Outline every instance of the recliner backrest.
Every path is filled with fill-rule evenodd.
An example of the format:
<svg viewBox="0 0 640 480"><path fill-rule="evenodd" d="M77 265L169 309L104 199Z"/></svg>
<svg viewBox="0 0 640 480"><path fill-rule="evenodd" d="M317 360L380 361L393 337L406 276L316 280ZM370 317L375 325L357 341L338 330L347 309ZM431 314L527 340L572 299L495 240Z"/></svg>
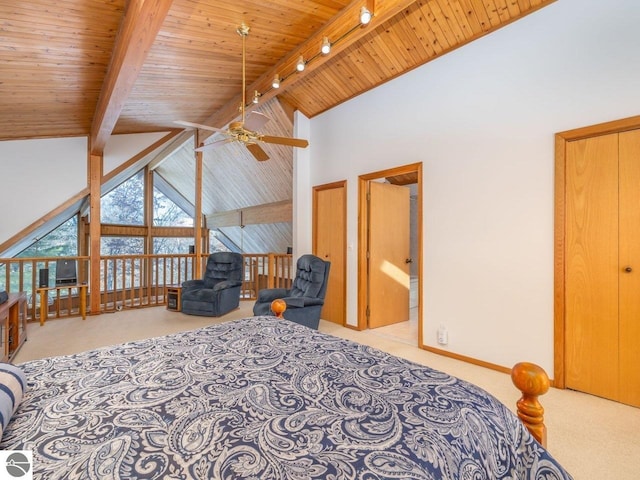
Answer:
<svg viewBox="0 0 640 480"><path fill-rule="evenodd" d="M203 280L205 284L205 288L211 289L218 283L225 280L242 281L243 277L243 259L242 254L230 252L217 252L212 254L208 258Z"/></svg>
<svg viewBox="0 0 640 480"><path fill-rule="evenodd" d="M323 298L326 291L325 281L328 273L329 263L312 254L308 254L300 257L297 262L297 271L289 295L293 297L304 297Z"/></svg>

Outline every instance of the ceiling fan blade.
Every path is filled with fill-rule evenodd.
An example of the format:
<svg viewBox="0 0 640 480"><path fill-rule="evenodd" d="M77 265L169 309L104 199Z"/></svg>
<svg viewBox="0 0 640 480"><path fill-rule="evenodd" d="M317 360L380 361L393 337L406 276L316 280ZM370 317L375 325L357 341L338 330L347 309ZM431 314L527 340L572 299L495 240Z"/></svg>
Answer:
<svg viewBox="0 0 640 480"><path fill-rule="evenodd" d="M200 152L213 149L234 141L234 138L227 138L220 140L216 141L206 144L204 144L193 150L197 151L195 152Z"/></svg>
<svg viewBox="0 0 640 480"><path fill-rule="evenodd" d="M308 146L309 142L305 139L301 139L285 137L270 136L266 135L260 135L259 140L269 143L285 145L296 147L305 148Z"/></svg>
<svg viewBox="0 0 640 480"><path fill-rule="evenodd" d="M258 161L264 161L269 159L269 157L265 151L257 144L253 143L247 143L246 146L247 148Z"/></svg>
<svg viewBox="0 0 640 480"><path fill-rule="evenodd" d="M226 130L221 129L201 124L195 123L179 120L175 121L174 122L174 123L187 127L195 128L200 129L218 132L226 133Z"/></svg>
<svg viewBox="0 0 640 480"><path fill-rule="evenodd" d="M265 115L257 111L253 111L248 114L244 124L244 128L253 132L259 131L266 123L270 121L270 118Z"/></svg>

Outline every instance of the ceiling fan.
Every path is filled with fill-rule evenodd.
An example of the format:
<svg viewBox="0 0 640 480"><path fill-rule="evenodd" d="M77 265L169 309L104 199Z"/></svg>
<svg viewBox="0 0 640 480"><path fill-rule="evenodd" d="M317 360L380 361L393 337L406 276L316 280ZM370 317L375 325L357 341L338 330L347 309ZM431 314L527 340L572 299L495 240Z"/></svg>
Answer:
<svg viewBox="0 0 640 480"><path fill-rule="evenodd" d="M259 161L264 161L270 158L258 142L262 142L304 148L308 146L308 141L304 139L264 135L258 132L270 119L266 115L255 111L249 112L245 121L246 88L245 59L246 55L245 42L249 32L249 27L243 23L236 31L242 38L242 102L240 107L241 115L241 120L230 123L227 129L222 129L201 124L179 120L174 123L184 126L222 133L226 138L201 145L194 151L202 151L212 149L234 141L238 141L244 143L248 151Z"/></svg>

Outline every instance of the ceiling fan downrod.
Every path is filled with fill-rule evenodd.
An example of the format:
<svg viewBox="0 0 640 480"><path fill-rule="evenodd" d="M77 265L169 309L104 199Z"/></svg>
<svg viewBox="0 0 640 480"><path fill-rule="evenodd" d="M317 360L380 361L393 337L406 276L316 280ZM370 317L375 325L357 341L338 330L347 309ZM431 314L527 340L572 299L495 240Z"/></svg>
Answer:
<svg viewBox="0 0 640 480"><path fill-rule="evenodd" d="M240 111L241 109L241 121L244 126L245 120L246 88L246 70L245 66L246 50L246 37L248 36L250 28L246 24L242 23L236 30L238 34L242 37L242 101Z"/></svg>

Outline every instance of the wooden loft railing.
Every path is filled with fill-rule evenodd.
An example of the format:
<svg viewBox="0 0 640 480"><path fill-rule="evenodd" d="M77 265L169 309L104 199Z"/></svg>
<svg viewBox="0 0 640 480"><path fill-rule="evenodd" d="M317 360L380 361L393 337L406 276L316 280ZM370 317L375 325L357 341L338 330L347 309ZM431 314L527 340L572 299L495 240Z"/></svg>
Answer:
<svg viewBox="0 0 640 480"><path fill-rule="evenodd" d="M149 307L166 304L166 288L194 278L195 262L201 261L201 271L203 271L209 254L200 255L199 261L193 253L172 255L135 255L105 256L100 258L100 312L111 312L124 309ZM77 260L78 283L87 283L89 293L93 286L89 284L90 274L89 256L72 257L0 258L0 288L12 292L27 292L27 320L32 321L39 320L40 300L38 293L40 269L49 269L49 285L55 285L55 262L60 259ZM247 301L255 300L260 289L277 287L289 288L295 271L290 254L244 254L245 276L240 299ZM77 289L51 290L48 298L49 318L60 318L80 315L80 302Z"/></svg>
<svg viewBox="0 0 640 480"><path fill-rule="evenodd" d="M290 288L293 277L295 274L295 267L290 254L245 254L245 279L242 290L241 298L249 300L256 300L259 289L270 288Z"/></svg>

